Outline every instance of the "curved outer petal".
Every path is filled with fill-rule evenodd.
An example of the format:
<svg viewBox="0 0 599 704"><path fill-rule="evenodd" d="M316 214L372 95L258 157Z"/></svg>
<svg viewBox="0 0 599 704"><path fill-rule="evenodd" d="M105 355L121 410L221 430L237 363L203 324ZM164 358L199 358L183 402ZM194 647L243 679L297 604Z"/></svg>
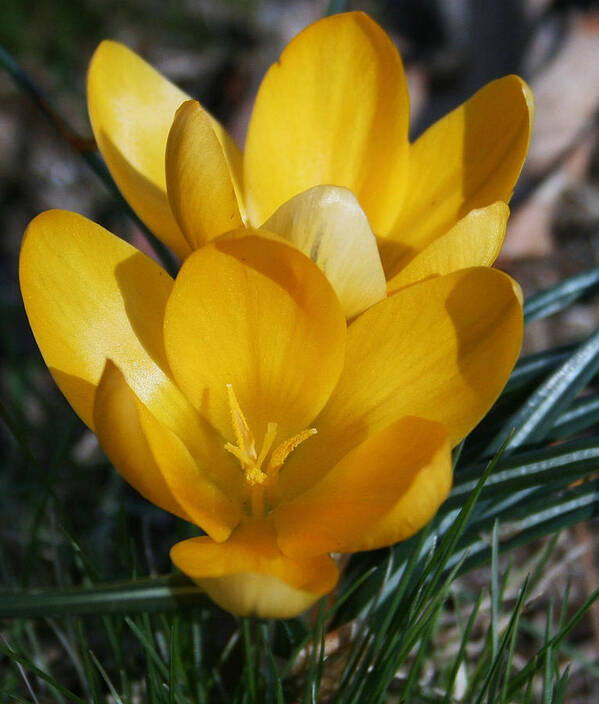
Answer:
<svg viewBox="0 0 599 704"><path fill-rule="evenodd" d="M166 177L168 198L173 213L192 248L195 249L214 237L242 226L243 222L231 166L213 128L211 119L197 101L187 101L178 110L169 134L166 150Z"/></svg>
<svg viewBox="0 0 599 704"><path fill-rule="evenodd" d="M427 246L420 252L395 276L388 283L388 291L391 293L403 287L432 276L448 274L461 269L476 266L491 266L497 257L504 240L509 213L509 207L504 202L497 202L484 208L472 210L446 233Z"/></svg>
<svg viewBox="0 0 599 704"><path fill-rule="evenodd" d="M391 240L389 244L381 241L381 254L388 279L397 273L404 263L450 228L470 210L486 206L495 201L509 201L528 149L534 110L533 97L529 87L518 76L508 76L487 84L470 99L429 128L410 148L408 188L398 218L389 233L380 232Z"/></svg>
<svg viewBox="0 0 599 704"><path fill-rule="evenodd" d="M166 79L136 54L123 45L113 41L103 41L96 50L90 63L87 82L88 110L96 142L117 185L133 209L150 229L182 258L188 255L191 249L171 213L166 194L165 165L165 151L168 134L178 107L190 97ZM214 128L235 170L241 168L241 154L234 142L217 122L213 121Z"/></svg>
<svg viewBox="0 0 599 704"><path fill-rule="evenodd" d="M376 242L368 221L355 196L348 189L332 186L316 186L285 202L262 227L277 234L295 246L318 265L326 275L336 292L347 318L351 318L386 297L386 283Z"/></svg>
<svg viewBox="0 0 599 704"><path fill-rule="evenodd" d="M160 422L175 431L194 455L205 454L206 431L201 427L198 415L172 381L164 349L162 328L165 305L174 283L166 272L151 259L91 221L74 213L63 211L48 211L34 218L25 233L20 256L20 285L29 321L45 361L59 387L82 420L93 429L93 411L94 395L107 359L113 359L134 392Z"/></svg>
<svg viewBox="0 0 599 704"><path fill-rule="evenodd" d="M250 428L259 444L270 420L279 424L279 441L287 439L305 428L325 404L339 377L343 365L346 329L343 313L331 286L317 266L292 246L257 236L249 236L236 239L221 239L198 250L186 260L176 280L165 314L165 345L170 364L179 386L196 408L226 438L234 441L226 384L232 384Z"/></svg>
<svg viewBox="0 0 599 704"><path fill-rule="evenodd" d="M271 516L276 528L278 546L288 556L303 558L328 552L352 552L382 547L410 537L431 520L451 488L452 468L451 450L444 427L440 424L414 417L406 417L393 423L383 430L369 437L346 455L314 486L290 502L279 504Z"/></svg>
<svg viewBox="0 0 599 704"><path fill-rule="evenodd" d="M260 87L249 127L244 158L245 194L249 214L253 223L262 222L287 200L315 185L330 184L347 187L355 193L375 232L386 232L396 217L404 189L408 142L409 98L401 59L389 38L379 26L364 13L354 12L325 18L308 27L289 43L277 63L270 67Z"/></svg>
<svg viewBox="0 0 599 704"><path fill-rule="evenodd" d="M193 538L176 544L171 550L171 559L180 569L203 588L213 600L223 608L241 616L257 616L263 618L290 618L304 611L319 598L334 589L338 576L338 571L334 561L327 554L304 560L296 560L283 555L277 545L275 535L270 521L249 519L240 525L227 542L220 545L205 537Z"/></svg>
<svg viewBox="0 0 599 704"><path fill-rule="evenodd" d="M208 478L195 462L181 441L167 428L159 423L136 397L127 384L120 370L109 360L106 365L95 396L94 417L97 436L108 457L125 480L151 502L172 513L201 526L214 540L225 541L242 517L241 505L228 499Z"/></svg>
<svg viewBox="0 0 599 704"><path fill-rule="evenodd" d="M281 498L290 499L310 487L349 451L369 436L405 415L414 415L442 423L448 430L451 445L455 446L482 418L500 393L516 361L521 345L523 323L519 288L506 274L491 268L472 268L424 281L401 290L359 316L349 327L344 371L329 402L314 422L319 434L293 452L280 475Z"/></svg>

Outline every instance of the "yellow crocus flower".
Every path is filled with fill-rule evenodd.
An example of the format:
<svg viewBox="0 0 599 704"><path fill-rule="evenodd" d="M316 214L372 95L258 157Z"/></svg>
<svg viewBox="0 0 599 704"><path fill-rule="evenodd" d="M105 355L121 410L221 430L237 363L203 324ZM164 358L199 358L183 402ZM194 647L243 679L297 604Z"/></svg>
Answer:
<svg viewBox="0 0 599 704"><path fill-rule="evenodd" d="M452 471L450 450L474 427L498 396L517 358L523 330L519 289L507 275L488 267L469 268L407 286L372 306L348 325L339 299L319 267L295 247L242 230L209 243L188 256L174 282L159 265L127 243L82 216L64 211L46 211L31 222L24 238L20 260L20 283L28 317L46 364L75 411L96 434L107 455L124 478L151 502L201 527L207 535L178 543L171 549L172 560L224 608L242 615L289 618L335 587L339 572L329 553L374 549L409 537L429 521L450 490Z"/></svg>
<svg viewBox="0 0 599 704"><path fill-rule="evenodd" d="M93 431L121 475L151 502L201 527L207 534L173 546L172 560L224 608L244 616L287 617L299 613L335 586L339 574L330 553L373 549L407 538L430 520L452 485L450 451L482 418L502 389L517 358L523 331L519 288L507 275L489 268L503 239L509 197L527 147L532 103L526 86L514 76L494 82L412 144L407 141L407 93L400 58L384 32L363 13L350 13L321 20L295 38L261 84L244 156L215 120L127 48L110 41L100 45L91 64L88 81L89 108L97 142L120 189L148 226L185 261L175 281L150 258L74 212L48 211L29 225L22 247L19 275L27 314L46 363L74 410Z"/></svg>
<svg viewBox="0 0 599 704"><path fill-rule="evenodd" d="M347 263L361 262L362 285L346 303L346 316L352 317L385 296L385 278L390 292L424 278L472 266L490 266L494 261L503 242L512 191L527 151L533 114L533 100L529 87L515 75L491 82L412 143L408 142L409 98L401 57L385 32L363 12L353 12L324 18L304 30L292 40L266 74L257 95L243 153L216 120L128 48L108 40L97 48L88 73L88 108L97 144L119 188L146 225L182 258L206 242L237 227L262 227L293 243L324 268L338 292Z"/></svg>

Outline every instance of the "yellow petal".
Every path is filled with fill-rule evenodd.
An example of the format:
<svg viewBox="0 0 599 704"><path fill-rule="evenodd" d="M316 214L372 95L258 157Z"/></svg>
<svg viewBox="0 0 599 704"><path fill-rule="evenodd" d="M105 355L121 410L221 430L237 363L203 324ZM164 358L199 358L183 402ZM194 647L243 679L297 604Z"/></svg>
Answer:
<svg viewBox="0 0 599 704"><path fill-rule="evenodd" d="M383 430L369 437L346 455L313 487L290 502L280 504L272 514L279 546L284 553L295 558L303 558L328 552L352 552L382 547L410 537L432 519L451 487L452 468L451 453L446 431L441 424L414 417L406 417L393 423Z"/></svg>
<svg viewBox="0 0 599 704"><path fill-rule="evenodd" d="M347 318L357 315L386 296L386 283L376 242L368 221L355 196L348 189L331 186L316 186L286 202L264 223L263 228L277 234L295 246L314 261L326 275L336 292Z"/></svg>
<svg viewBox="0 0 599 704"><path fill-rule="evenodd" d="M491 266L498 255L504 239L509 213L509 207L504 202L497 202L484 208L472 210L445 234L437 238L420 252L395 276L388 283L388 289L390 293L403 287L432 276L447 274L460 269L476 266Z"/></svg>
<svg viewBox="0 0 599 704"><path fill-rule="evenodd" d="M277 62L268 71L258 92L248 132L244 162L245 192L249 215L253 223L261 223L287 200L315 185L332 184L349 188L357 197L375 232L387 231L396 217L405 185L409 100L401 59L389 38L379 26L364 13L354 12L325 18L308 27L290 42Z"/></svg>
<svg viewBox="0 0 599 704"><path fill-rule="evenodd" d="M193 538L176 544L171 550L171 559L180 569L203 588L213 600L223 608L240 616L255 616L263 618L290 618L304 611L319 598L333 589L338 579L338 571L334 561L325 554L310 559L296 560L283 555L277 545L273 528L269 521L248 519L239 526L225 544L217 544L205 537Z"/></svg>
<svg viewBox="0 0 599 704"><path fill-rule="evenodd" d="M473 268L425 281L401 290L359 316L348 328L346 364L336 389L325 409L313 422L319 433L291 456L280 476L281 495L290 499L313 484L349 451L373 433L380 431L396 419L410 414L442 423L447 428L451 446L457 444L480 420L489 409L505 384L518 356L522 337L522 309L517 286L506 274L490 268Z"/></svg>
<svg viewBox="0 0 599 704"><path fill-rule="evenodd" d="M431 127L410 148L408 188L398 218L389 233L382 233L393 241L388 246L382 241L381 255L388 279L397 273L404 263L446 231L471 210L482 207L499 200L508 202L521 169L528 147L534 109L532 93L526 84L516 76L508 76L487 84L470 99Z"/></svg>
<svg viewBox="0 0 599 704"><path fill-rule="evenodd" d="M20 284L28 318L45 361L60 388L83 421L92 428L94 395L107 359L111 359L118 365L135 394L149 407L159 420L192 443L197 434L197 415L171 380L164 350L162 328L164 311L173 283L168 274L151 259L91 221L74 213L56 210L43 213L31 222L24 236L20 259Z"/></svg>
<svg viewBox="0 0 599 704"><path fill-rule="evenodd" d="M88 109L96 142L117 185L133 209L150 229L183 259L191 250L171 212L166 194L165 153L168 134L177 109L189 97L128 48L114 41L104 41L98 46L90 64L87 83ZM214 121L213 126L231 163L240 168L241 157L239 150L220 125Z"/></svg>
<svg viewBox="0 0 599 704"><path fill-rule="evenodd" d="M187 101L178 110L169 134L166 151L166 173L168 197L172 211L193 250L217 236L243 225L232 169L213 127L211 119L197 101Z"/></svg>
<svg viewBox="0 0 599 704"><path fill-rule="evenodd" d="M214 539L220 541L226 540L241 518L241 507L223 494L209 479L194 461L182 442L167 428L159 423L136 397L127 384L121 372L112 362L108 360L95 396L94 416L96 432L99 440L109 458L121 475L148 500L164 509L200 526Z"/></svg>
<svg viewBox="0 0 599 704"><path fill-rule="evenodd" d="M179 386L202 415L230 441L234 440L226 385L231 384L254 437L260 444L269 422L279 423L279 443L305 429L326 402L339 377L343 365L345 342L345 319L334 292L323 273L299 251L285 244L255 236L234 239L219 239L194 252L185 262L176 280L165 314L165 344L170 365Z"/></svg>

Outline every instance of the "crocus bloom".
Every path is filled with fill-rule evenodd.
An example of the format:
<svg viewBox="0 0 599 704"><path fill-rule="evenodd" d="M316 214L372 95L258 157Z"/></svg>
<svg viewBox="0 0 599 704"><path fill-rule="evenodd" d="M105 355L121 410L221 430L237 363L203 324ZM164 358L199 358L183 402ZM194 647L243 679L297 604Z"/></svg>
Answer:
<svg viewBox="0 0 599 704"><path fill-rule="evenodd" d="M531 91L521 79L512 75L492 82L410 144L408 139L409 99L402 62L388 35L366 14L355 12L328 17L310 26L293 39L265 76L257 95L243 153L218 122L130 50L110 40L100 44L91 62L88 78L88 108L97 143L118 186L146 225L183 259L195 248L223 233L242 226L263 227L292 242L324 268L326 253L342 272L346 261L361 260L363 284L347 304L346 315L352 317L385 295L385 278L390 292L416 281L470 266L490 266L497 256L505 233L509 200L528 147L533 108ZM335 245L319 246L324 232ZM336 291L339 283L327 271Z"/></svg>
<svg viewBox="0 0 599 704"><path fill-rule="evenodd" d="M220 126L196 104L123 46L105 41L96 52L89 73L89 107L97 142L121 190L146 224L185 260L175 282L152 260L82 216L62 211L45 212L30 224L23 243L20 264L21 289L31 325L48 367L74 409L93 431L121 475L151 502L201 527L207 535L178 543L171 551L172 560L222 606L236 613L282 618L299 613L335 586L339 574L330 553L374 549L409 537L432 518L451 487L451 449L476 425L501 391L517 357L523 332L520 293L511 278L489 267L503 238L508 199L529 141L530 99L525 85L513 76L490 85L410 146L407 140L407 96L400 58L383 31L364 14L352 13L322 20L298 35L266 77L258 95L244 157Z"/></svg>
<svg viewBox="0 0 599 704"><path fill-rule="evenodd" d="M150 258L79 214L50 210L33 220L24 237L20 261L20 282L28 318L47 365L73 408L97 435L104 450L123 477L151 502L201 527L208 535L180 542L171 551L172 560L223 607L239 614L281 618L297 614L334 587L339 574L330 552L350 552L381 547L409 537L429 521L451 488L451 449L479 421L500 392L517 358L522 335L522 313L518 289L507 275L488 267L467 268L405 287L369 308L348 326L336 293L319 267L295 247L241 230L199 248L186 259L175 281Z"/></svg>

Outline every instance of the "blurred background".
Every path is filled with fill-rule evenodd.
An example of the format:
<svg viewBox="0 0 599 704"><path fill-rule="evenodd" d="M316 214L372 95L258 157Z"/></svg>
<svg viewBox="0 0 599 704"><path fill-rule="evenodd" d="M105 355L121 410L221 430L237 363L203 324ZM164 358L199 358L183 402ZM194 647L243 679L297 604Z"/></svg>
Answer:
<svg viewBox="0 0 599 704"><path fill-rule="evenodd" d="M392 36L404 59L410 87L413 138L491 79L516 72L531 83L538 107L530 153L513 201L507 240L498 265L517 277L527 295L599 263L599 3L570 0L395 0L346 3L323 0L0 0L0 42L43 92L54 110L66 120L80 139L91 139L85 100L85 71L95 46L104 38L114 38L128 45L218 116L242 145L254 97L264 71L297 32L329 11L360 9L369 12ZM49 501L55 492L76 533L95 556L104 578L115 578L128 558L105 549L107 545L124 545L115 537L128 520L132 538L145 549L141 573L169 571L168 550L180 525L136 496L108 466L93 437L71 413L40 360L22 308L17 280L18 248L28 220L47 208L63 208L80 212L139 245L143 236L99 179L5 72L0 73L0 399L20 429L36 429L28 437L38 465L26 461L4 424L0 424L0 541L5 551L0 563L1 583L24 586L78 579L57 502ZM581 301L557 316L533 323L527 330L525 354L583 339L599 325L599 301ZM574 575L579 604L597 584L596 544L587 526L563 539L561 567L547 579L546 588L562 588L564 574ZM599 651L599 615L596 611L578 635L581 649L591 657ZM594 701L589 670L582 668L570 701ZM70 569L56 572L61 559Z"/></svg>

